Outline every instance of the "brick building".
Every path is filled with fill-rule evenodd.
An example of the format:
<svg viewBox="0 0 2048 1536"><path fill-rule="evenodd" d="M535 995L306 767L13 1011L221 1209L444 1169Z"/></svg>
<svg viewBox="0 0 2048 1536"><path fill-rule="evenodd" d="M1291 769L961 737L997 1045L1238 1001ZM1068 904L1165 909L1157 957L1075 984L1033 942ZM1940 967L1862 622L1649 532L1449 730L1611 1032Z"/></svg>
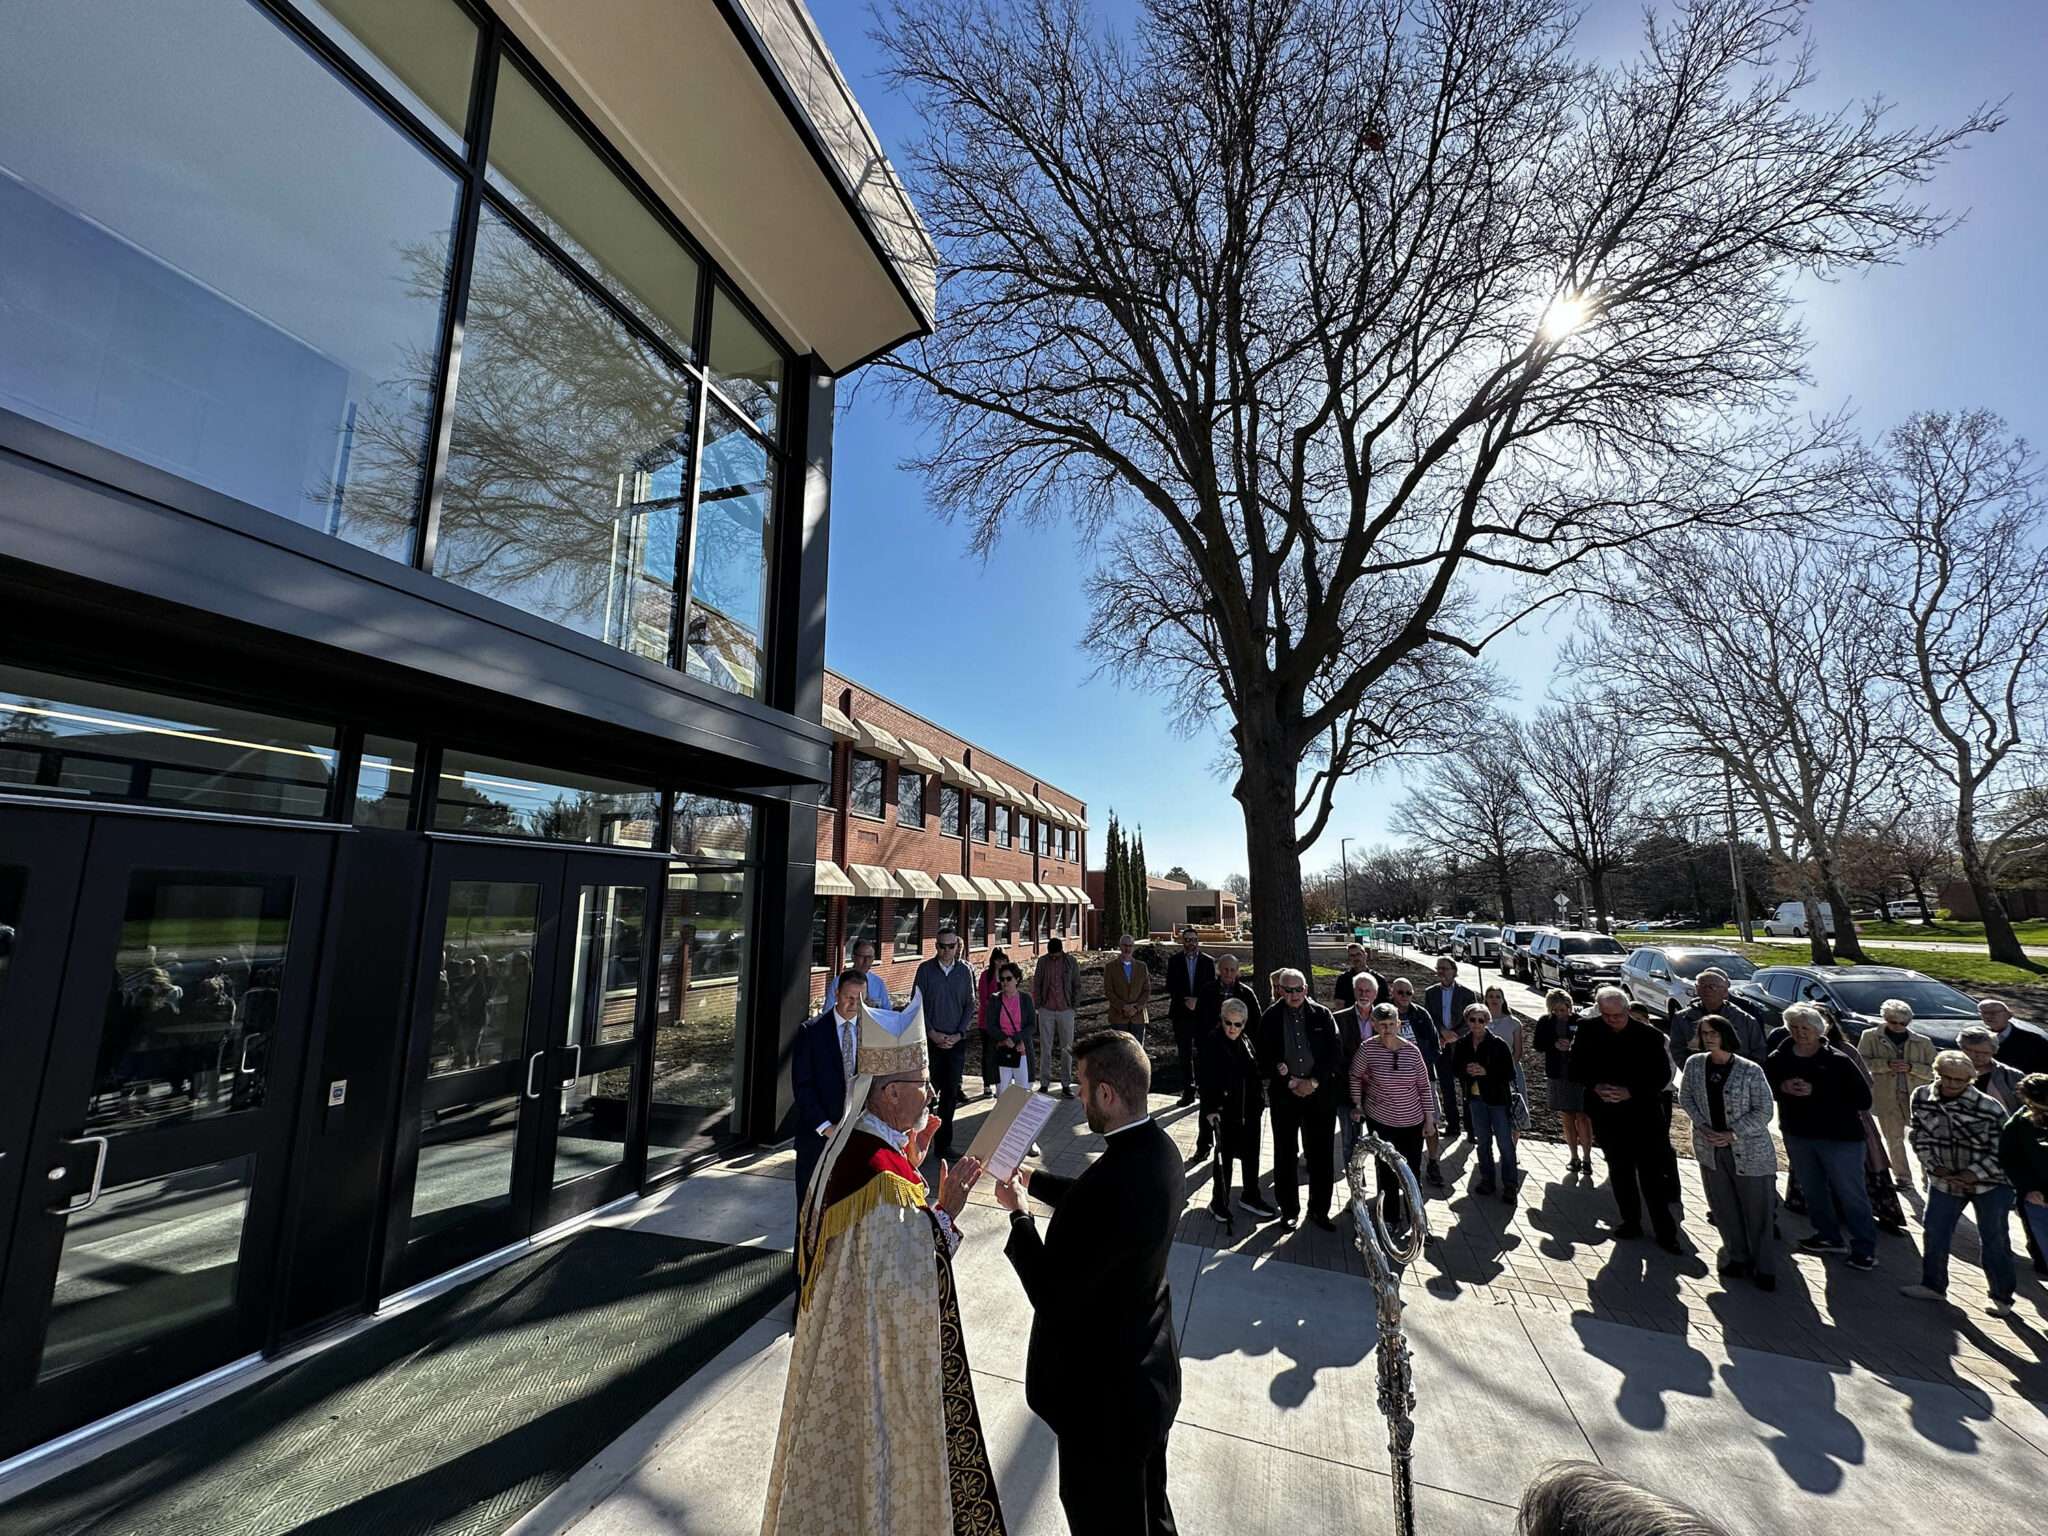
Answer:
<svg viewBox="0 0 2048 1536"><path fill-rule="evenodd" d="M824 725L836 737L830 790L819 810L811 949L813 1004L821 1007L828 977L849 962L856 939L871 936L878 946L877 970L900 1001L921 961L936 954L936 937L949 928L966 934L968 960L979 967L997 947L1028 967L1052 936L1078 946L1089 898L1082 888L1085 861L1085 802L842 676L826 671Z"/></svg>

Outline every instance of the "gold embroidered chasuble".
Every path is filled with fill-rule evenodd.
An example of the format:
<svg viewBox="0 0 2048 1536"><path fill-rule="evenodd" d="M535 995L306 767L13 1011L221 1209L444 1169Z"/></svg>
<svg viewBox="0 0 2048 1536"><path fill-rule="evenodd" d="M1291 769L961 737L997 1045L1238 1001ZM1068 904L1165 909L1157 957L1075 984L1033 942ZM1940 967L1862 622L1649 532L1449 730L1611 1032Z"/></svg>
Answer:
<svg viewBox="0 0 2048 1536"><path fill-rule="evenodd" d="M857 1130L832 1167L818 1213L799 1234L801 1283L796 1330L762 1525L763 1536L903 1536L907 1532L950 1532L957 1536L1003 1536L1004 1525L976 1409L954 1291L949 1246L917 1171L895 1146Z"/></svg>

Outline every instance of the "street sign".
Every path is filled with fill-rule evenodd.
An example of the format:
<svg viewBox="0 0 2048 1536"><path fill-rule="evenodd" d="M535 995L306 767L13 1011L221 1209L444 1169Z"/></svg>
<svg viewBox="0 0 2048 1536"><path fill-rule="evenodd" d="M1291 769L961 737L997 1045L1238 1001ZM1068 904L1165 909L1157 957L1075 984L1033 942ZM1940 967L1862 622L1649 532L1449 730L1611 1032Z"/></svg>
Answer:
<svg viewBox="0 0 2048 1536"><path fill-rule="evenodd" d="M1370 936L1371 930L1369 926L1360 924L1354 927L1354 936L1360 939L1364 939Z"/></svg>

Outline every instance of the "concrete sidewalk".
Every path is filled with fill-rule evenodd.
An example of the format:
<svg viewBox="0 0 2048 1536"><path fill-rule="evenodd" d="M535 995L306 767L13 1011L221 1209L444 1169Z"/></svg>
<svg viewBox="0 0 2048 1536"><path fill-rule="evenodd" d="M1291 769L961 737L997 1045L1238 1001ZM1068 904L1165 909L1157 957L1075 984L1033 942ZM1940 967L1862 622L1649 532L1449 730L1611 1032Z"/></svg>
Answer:
<svg viewBox="0 0 2048 1536"><path fill-rule="evenodd" d="M1944 1536L2033 1529L2048 1468L2048 1412L2027 1396L2044 1354L2038 1286L1995 1336L1899 1299L1889 1283L1799 1257L1777 1296L1721 1288L1698 1258L1674 1260L1641 1243L1605 1250L1584 1242L1606 1194L1592 1185L1545 1186L1549 1146L1529 1143L1530 1180L1516 1209L1458 1197L1430 1202L1439 1241L1407 1287L1417 1386L1418 1528L1448 1536L1511 1531L1515 1498L1533 1471L1558 1458L1594 1459L1697 1504L1743 1533L1842 1533L1938 1506ZM1321 1232L1238 1228L1228 1240L1205 1213L1206 1169L1190 1168L1189 1205L1172 1271L1186 1386L1170 1453L1175 1509L1183 1532L1391 1531L1385 1427L1376 1407L1372 1297L1341 1242ZM525 1536L756 1532L787 1365L787 1309L737 1342L514 1528ZM1010 1531L1061 1533L1053 1440L1024 1405L1021 1378L1029 1311L1002 1253L1002 1217L978 1191L957 1266L968 1347ZM786 1248L793 1199L785 1151L703 1171L612 1223ZM1050 1167L1080 1167L1100 1145L1066 1103L1043 1139ZM1916 1368L1896 1368L1866 1350L1815 1345L1807 1335L1820 1296L1824 1332L1843 1346L1910 1336ZM1161 1097L1154 1110L1191 1150L1193 1119ZM1661 1328L1619 1320L1619 1296L1656 1309ZM2004 1386L1997 1391L1962 1365L1970 1347ZM1949 1334L1945 1350L1919 1339L1939 1321ZM1467 1263L1492 1266L1487 1280L1455 1278Z"/></svg>

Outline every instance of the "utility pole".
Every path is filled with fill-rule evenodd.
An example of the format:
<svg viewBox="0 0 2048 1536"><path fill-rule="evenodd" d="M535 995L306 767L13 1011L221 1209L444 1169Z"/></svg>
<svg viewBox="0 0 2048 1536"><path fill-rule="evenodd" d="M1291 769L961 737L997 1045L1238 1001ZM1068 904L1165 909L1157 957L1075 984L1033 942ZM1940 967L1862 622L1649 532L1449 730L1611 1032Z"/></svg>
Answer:
<svg viewBox="0 0 2048 1536"><path fill-rule="evenodd" d="M1351 838L1340 838L1340 863L1343 873L1343 900L1345 923L1347 930L1353 926L1353 910L1349 894L1348 855L1348 843Z"/></svg>
<svg viewBox="0 0 2048 1536"><path fill-rule="evenodd" d="M1732 778L1725 766L1723 771L1727 837L1735 913L1740 937L1745 944L1753 942L1753 938L1740 859L1732 791Z"/></svg>

